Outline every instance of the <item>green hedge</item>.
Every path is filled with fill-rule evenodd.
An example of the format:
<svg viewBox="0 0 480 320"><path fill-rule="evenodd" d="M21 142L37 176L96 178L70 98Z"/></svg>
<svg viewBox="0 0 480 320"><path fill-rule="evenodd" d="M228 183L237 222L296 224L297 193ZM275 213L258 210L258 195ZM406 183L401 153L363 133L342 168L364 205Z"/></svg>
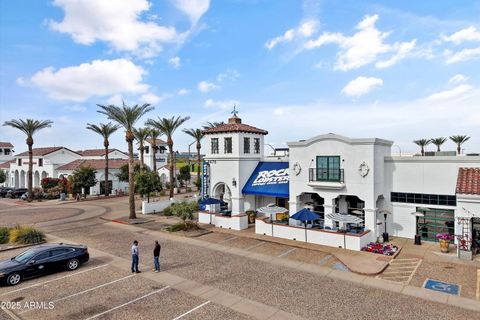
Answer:
<svg viewBox="0 0 480 320"><path fill-rule="evenodd" d="M45 241L45 237L44 233L30 226L22 226L18 225L9 229L5 227L0 228L0 241L2 239L2 231L9 235L4 241L6 242L1 242L0 243L7 243L7 242L17 244L29 244L40 243Z"/></svg>

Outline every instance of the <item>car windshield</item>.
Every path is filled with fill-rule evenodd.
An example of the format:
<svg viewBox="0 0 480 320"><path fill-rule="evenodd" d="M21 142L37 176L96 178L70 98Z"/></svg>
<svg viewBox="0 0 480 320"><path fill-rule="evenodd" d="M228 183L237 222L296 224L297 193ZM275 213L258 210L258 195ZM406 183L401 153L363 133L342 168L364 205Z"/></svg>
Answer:
<svg viewBox="0 0 480 320"><path fill-rule="evenodd" d="M31 259L36 253L34 250L28 250L18 255L13 259L16 261L22 263L24 263Z"/></svg>

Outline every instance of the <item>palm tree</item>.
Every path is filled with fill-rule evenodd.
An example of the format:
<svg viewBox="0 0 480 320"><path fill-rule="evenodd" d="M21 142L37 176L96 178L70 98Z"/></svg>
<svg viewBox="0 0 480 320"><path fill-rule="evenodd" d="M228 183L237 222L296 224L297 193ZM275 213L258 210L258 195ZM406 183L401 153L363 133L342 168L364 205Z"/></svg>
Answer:
<svg viewBox="0 0 480 320"><path fill-rule="evenodd" d="M448 139L444 137L440 137L438 138L432 138L430 142L436 146L437 146L437 151L440 152L441 150L441 145L445 143L447 140Z"/></svg>
<svg viewBox="0 0 480 320"><path fill-rule="evenodd" d="M144 144L149 134L150 129L148 128L143 128L135 129L134 127L134 134L135 138L137 141L139 146L140 156L140 165L142 170L143 170L145 165L144 162L144 152L145 148Z"/></svg>
<svg viewBox="0 0 480 320"><path fill-rule="evenodd" d="M150 104L127 106L124 102L122 107L111 105L106 106L98 105L101 109L97 111L105 115L125 129L125 139L128 145L129 183L129 219L136 219L134 196L134 166L133 147L134 135L133 131L134 125L140 118L148 112L154 109Z"/></svg>
<svg viewBox="0 0 480 320"><path fill-rule="evenodd" d="M150 128L149 131L149 136L151 140L151 145L153 157L153 171L156 172L157 172L156 160L156 153L158 149L157 145L156 144L158 138L161 134L161 133L158 129L154 128Z"/></svg>
<svg viewBox="0 0 480 320"><path fill-rule="evenodd" d="M205 122L203 126L202 125L203 129L207 129L216 127L220 125L223 125L224 124L223 120L222 122L212 122L209 121Z"/></svg>
<svg viewBox="0 0 480 320"><path fill-rule="evenodd" d="M421 147L421 155L423 156L425 155L425 151L424 150L427 145L431 143L431 140L429 139L421 139L413 141L416 144Z"/></svg>
<svg viewBox="0 0 480 320"><path fill-rule="evenodd" d="M197 158L198 165L197 168L197 182L198 184L200 180L200 176L201 156L200 152L201 148L201 140L204 136L203 131L202 129L195 129L191 128L193 129L184 129L183 132L187 134L196 140Z"/></svg>
<svg viewBox="0 0 480 320"><path fill-rule="evenodd" d="M110 122L106 124L101 123L98 125L87 123L87 129L92 131L102 136L104 140L105 154L105 169L104 190L105 197L109 196L110 189L108 181L109 169L109 159L108 155L109 151L109 137L121 127L116 124Z"/></svg>
<svg viewBox="0 0 480 320"><path fill-rule="evenodd" d="M463 135L453 135L455 136L450 136L450 140L457 144L457 152L459 156L461 153L461 148L462 144L469 140L470 138L469 136Z"/></svg>
<svg viewBox="0 0 480 320"><path fill-rule="evenodd" d="M174 193L174 160L173 141L172 137L174 132L186 121L190 119L190 117L184 117L176 116L178 117L166 118L158 118L158 120L150 119L147 120L146 125L154 127L160 131L161 133L166 135L167 139L167 145L169 149L170 159L169 169L170 173L170 190L169 197L173 199Z"/></svg>
<svg viewBox="0 0 480 320"><path fill-rule="evenodd" d="M33 160L33 143L34 145L33 135L40 130L46 128L51 127L52 121L48 120L43 120L25 119L27 120L19 119L12 119L11 121L7 121L2 125L12 127L17 129L21 131L27 135L26 144L27 142L29 159L27 176L28 178L28 186L27 184L28 192L28 202L32 201L32 182Z"/></svg>

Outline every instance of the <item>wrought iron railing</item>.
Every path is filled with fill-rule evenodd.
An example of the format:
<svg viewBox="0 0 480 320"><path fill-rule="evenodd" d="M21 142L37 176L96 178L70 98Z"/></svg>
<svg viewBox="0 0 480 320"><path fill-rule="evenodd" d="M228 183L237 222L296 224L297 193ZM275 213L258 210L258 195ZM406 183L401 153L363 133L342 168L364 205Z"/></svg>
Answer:
<svg viewBox="0 0 480 320"><path fill-rule="evenodd" d="M338 182L343 183L344 181L344 169L340 169L318 168L310 168L309 171L309 181L312 182Z"/></svg>

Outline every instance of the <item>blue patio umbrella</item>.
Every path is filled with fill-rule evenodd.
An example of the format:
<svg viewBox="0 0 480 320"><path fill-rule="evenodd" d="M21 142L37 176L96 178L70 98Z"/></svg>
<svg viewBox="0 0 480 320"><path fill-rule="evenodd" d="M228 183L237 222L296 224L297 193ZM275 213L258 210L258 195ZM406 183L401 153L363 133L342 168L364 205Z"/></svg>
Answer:
<svg viewBox="0 0 480 320"><path fill-rule="evenodd" d="M308 221L312 221L316 220L321 219L321 216L313 212L306 208L304 208L299 211L289 218L303 222L304 222L305 226L305 242L307 242L307 226L306 222Z"/></svg>
<svg viewBox="0 0 480 320"><path fill-rule="evenodd" d="M206 198L200 201L200 204L205 206L206 205L212 205L219 204L223 203L223 201L215 198L209 198L211 197L207 198ZM212 224L212 218L211 216L212 212L210 212L210 224Z"/></svg>

